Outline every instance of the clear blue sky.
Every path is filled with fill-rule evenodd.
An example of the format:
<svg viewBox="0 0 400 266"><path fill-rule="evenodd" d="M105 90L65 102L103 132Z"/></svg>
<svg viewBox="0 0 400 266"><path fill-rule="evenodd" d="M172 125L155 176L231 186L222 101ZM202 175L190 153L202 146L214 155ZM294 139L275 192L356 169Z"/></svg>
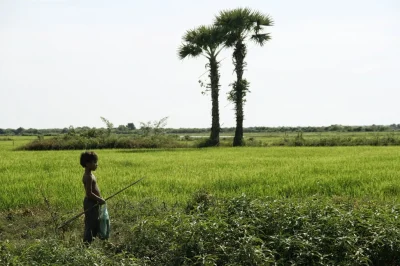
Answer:
<svg viewBox="0 0 400 266"><path fill-rule="evenodd" d="M400 0L337 0L333 1L309 0L248 0L244 1L224 0L185 1L181 0L162 1L40 0L0 0L0 128L61 128L71 126L104 127L100 116L108 118L115 126L157 120L169 115L167 127L211 127L211 103L209 94L202 96L198 80L205 71L206 58L178 60L177 49L186 30L205 24L211 24L220 10L247 7L270 15L276 24L268 29L273 39L262 48L249 43L245 77L251 84L244 111L245 117L244 126L328 126L332 124L361 125L400 123L400 80L399 73L400 51ZM230 49L221 54L220 120L223 127L235 126L234 106L226 100L226 95L234 78Z"/></svg>

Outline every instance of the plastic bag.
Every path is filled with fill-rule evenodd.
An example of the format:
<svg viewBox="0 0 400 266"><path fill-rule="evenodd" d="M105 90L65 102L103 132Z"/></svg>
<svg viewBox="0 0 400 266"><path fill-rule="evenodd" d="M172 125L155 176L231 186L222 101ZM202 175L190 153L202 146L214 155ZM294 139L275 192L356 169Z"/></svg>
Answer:
<svg viewBox="0 0 400 266"><path fill-rule="evenodd" d="M108 239L110 234L110 221L108 212L106 204L104 204L100 206L100 211L99 220L100 224L99 233L99 238L103 240Z"/></svg>

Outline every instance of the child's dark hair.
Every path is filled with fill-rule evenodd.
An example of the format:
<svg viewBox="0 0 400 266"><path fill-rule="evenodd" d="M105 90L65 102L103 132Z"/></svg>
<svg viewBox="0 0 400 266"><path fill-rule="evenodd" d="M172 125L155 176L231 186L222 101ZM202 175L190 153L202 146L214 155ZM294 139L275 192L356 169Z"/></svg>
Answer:
<svg viewBox="0 0 400 266"><path fill-rule="evenodd" d="M96 162L98 161L98 157L96 153L91 151L85 151L87 152L83 152L80 157L80 163L82 167L86 167L86 163L92 162L92 161Z"/></svg>

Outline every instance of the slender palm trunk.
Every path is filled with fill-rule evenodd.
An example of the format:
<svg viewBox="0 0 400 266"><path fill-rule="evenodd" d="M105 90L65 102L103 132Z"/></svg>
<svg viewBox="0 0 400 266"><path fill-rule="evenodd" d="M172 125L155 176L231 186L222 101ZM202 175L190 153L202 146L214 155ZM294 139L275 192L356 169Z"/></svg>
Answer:
<svg viewBox="0 0 400 266"><path fill-rule="evenodd" d="M239 99L241 97L238 97L238 100L236 103L236 125L235 134L233 142L233 146L242 146L244 145L243 136L243 117L244 119L243 110L243 106L242 99Z"/></svg>
<svg viewBox="0 0 400 266"><path fill-rule="evenodd" d="M219 145L220 124L219 121L219 76L220 78L219 71L219 64L216 59L216 57L211 57L210 60L210 71L209 75L211 88L212 112L212 124L210 137L209 141L209 145L211 146L215 146Z"/></svg>
<svg viewBox="0 0 400 266"><path fill-rule="evenodd" d="M244 64L244 59L246 55L246 47L242 41L238 41L235 46L233 57L237 78L236 82L234 86L235 93L235 97L234 102L235 100L236 122L236 127L235 134L233 142L233 146L244 146L243 135L243 121L244 117L243 112L243 100L246 88L245 80L243 80Z"/></svg>

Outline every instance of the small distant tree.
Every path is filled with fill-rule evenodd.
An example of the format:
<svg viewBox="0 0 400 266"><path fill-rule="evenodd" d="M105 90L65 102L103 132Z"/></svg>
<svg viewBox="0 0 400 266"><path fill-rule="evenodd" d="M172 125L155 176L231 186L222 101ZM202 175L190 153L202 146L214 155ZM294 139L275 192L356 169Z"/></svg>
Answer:
<svg viewBox="0 0 400 266"><path fill-rule="evenodd" d="M28 129L23 132L30 134L39 134L40 133L37 129L31 128Z"/></svg>
<svg viewBox="0 0 400 266"><path fill-rule="evenodd" d="M165 132L165 130L164 129L167 124L168 117L164 117L158 121L154 121L153 126L154 134L157 135L164 134Z"/></svg>
<svg viewBox="0 0 400 266"><path fill-rule="evenodd" d="M96 129L97 128L90 128L87 130L85 130L80 133L80 136L88 138L94 138L98 137L99 133Z"/></svg>
<svg viewBox="0 0 400 266"><path fill-rule="evenodd" d="M329 131L334 131L338 132L343 130L343 126L341 125L336 124L329 126Z"/></svg>
<svg viewBox="0 0 400 266"><path fill-rule="evenodd" d="M121 132L126 131L127 131L128 128L124 125L119 125L117 129L119 131L123 131Z"/></svg>
<svg viewBox="0 0 400 266"><path fill-rule="evenodd" d="M76 134L75 128L71 125L70 127L69 125L68 131L68 135L73 136Z"/></svg>
<svg viewBox="0 0 400 266"><path fill-rule="evenodd" d="M0 128L0 134L3 135L7 132L5 130Z"/></svg>
<svg viewBox="0 0 400 266"><path fill-rule="evenodd" d="M16 135L20 135L26 130L24 128L20 127L16 129L15 132Z"/></svg>
<svg viewBox="0 0 400 266"><path fill-rule="evenodd" d="M127 126L128 129L131 130L135 130L136 128L134 124L135 123L128 123Z"/></svg>
<svg viewBox="0 0 400 266"><path fill-rule="evenodd" d="M144 136L146 136L150 135L150 133L152 129L151 121L147 121L149 122L140 122L141 127L140 128L140 129L142 132Z"/></svg>
<svg viewBox="0 0 400 266"><path fill-rule="evenodd" d="M356 126L358 127L354 127L353 130L355 132L362 132L363 131L363 127L361 126Z"/></svg>
<svg viewBox="0 0 400 266"><path fill-rule="evenodd" d="M107 135L110 136L114 125L110 121L103 117L100 117L102 121L106 124L107 131Z"/></svg>
<svg viewBox="0 0 400 266"><path fill-rule="evenodd" d="M15 130L8 128L6 129L5 130L5 135L15 135Z"/></svg>
<svg viewBox="0 0 400 266"><path fill-rule="evenodd" d="M167 121L168 117L165 117L157 121L150 122L152 121L144 122L140 122L141 126L140 130L142 131L144 136L148 136L152 133L155 135L160 135L164 133L165 133L164 127L167 125Z"/></svg>

